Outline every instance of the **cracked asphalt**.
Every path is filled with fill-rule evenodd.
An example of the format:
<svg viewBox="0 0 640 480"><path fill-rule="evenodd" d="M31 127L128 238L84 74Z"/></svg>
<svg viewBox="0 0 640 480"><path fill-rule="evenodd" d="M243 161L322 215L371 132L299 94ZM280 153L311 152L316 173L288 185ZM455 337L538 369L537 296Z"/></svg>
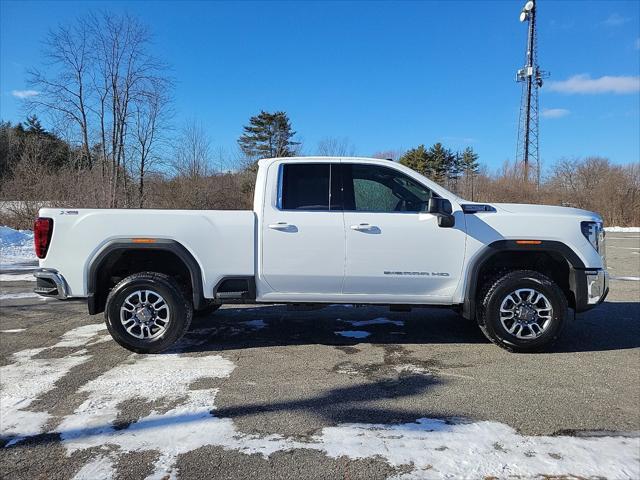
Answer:
<svg viewBox="0 0 640 480"><path fill-rule="evenodd" d="M608 233L608 266L613 277L609 299L600 307L571 319L562 338L548 354L510 354L488 342L475 325L444 309L416 309L409 313L396 313L382 307L333 306L313 311L291 311L282 306L226 306L210 316L196 319L179 350L197 363L199 357L218 354L235 365L229 376L201 377L188 388L215 390L215 416L231 420L239 433L261 437L278 435L306 441L325 427L351 423L398 424L428 417L499 421L526 435L574 434L584 432L619 432L632 435L640 431L640 281L618 279L614 277L640 277L640 234ZM2 479L38 478L72 479L90 459L113 448L107 445L68 452L55 429L63 418L74 413L89 397L83 386L114 368L132 361L132 354L110 340L86 343L80 347L62 347L39 352L30 358L62 358L79 354L91 356L86 362L74 367L28 406L29 411L46 411L50 415L43 433L0 449ZM335 478L364 479L384 478L409 472L412 468L392 466L382 458L332 458L321 452L300 448L263 455L215 445L205 445L177 456L176 466L180 478ZM15 352L54 346L71 329L102 321L102 316L89 317L84 303L20 298L0 300L0 367L15 363ZM135 479L150 476L160 455L153 451L120 453L114 465L114 479ZM180 402L123 398L118 407L116 428L125 428L151 412L168 411ZM34 282L1 282L2 294L31 291ZM343 337L337 331L368 331L367 338ZM362 325L352 323L378 319L390 320Z"/></svg>

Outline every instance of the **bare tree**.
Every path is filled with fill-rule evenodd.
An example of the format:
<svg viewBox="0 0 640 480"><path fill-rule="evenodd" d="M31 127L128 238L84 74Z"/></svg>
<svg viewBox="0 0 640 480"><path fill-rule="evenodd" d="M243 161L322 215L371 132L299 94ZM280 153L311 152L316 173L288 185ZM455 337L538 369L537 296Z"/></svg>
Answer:
<svg viewBox="0 0 640 480"><path fill-rule="evenodd" d="M83 19L71 27L61 26L50 32L44 43L45 66L41 69L33 68L28 72L28 83L39 93L29 99L28 105L32 110L43 111L51 116L56 123L63 124L70 122L79 129L82 149L87 165L92 166L92 157L89 138L90 88L89 78L95 60L91 53L91 42L88 25Z"/></svg>
<svg viewBox="0 0 640 480"><path fill-rule="evenodd" d="M74 124L78 132L84 160L78 168L91 168L99 159L102 178L101 189L106 206L117 207L124 193L124 204L130 203L132 181L127 173L128 168L138 175L139 206L143 203L144 177L159 137L159 130L167 125L158 120L165 119L170 84L166 66L151 54L151 35L145 26L132 16L103 13L82 18L71 26L60 27L49 34L45 43L45 68L31 70L29 83L40 93L30 98L31 107L51 113L60 124Z"/></svg>
<svg viewBox="0 0 640 480"><path fill-rule="evenodd" d="M131 127L139 141L140 135L145 136L145 144L153 145L158 117L167 102L161 100L165 95L159 96L149 104L149 98L157 95L159 85L166 84L165 73L167 67L149 53L151 38L148 29L135 18L128 15L110 15L105 13L101 16L92 16L90 22L94 48L98 59L95 85L98 92L98 111L104 159L111 164L110 207L118 207L118 187L122 177L123 184L128 179L123 174L127 163L128 141ZM140 116L143 112L156 118L143 120ZM144 133L137 129L137 124L145 124ZM148 131L152 124L154 134ZM147 161L148 156L139 161ZM144 172L144 165L140 171Z"/></svg>
<svg viewBox="0 0 640 480"><path fill-rule="evenodd" d="M173 156L173 166L174 170L178 176L194 179L206 176L211 172L211 141L201 123L193 120L184 125L179 136L176 140Z"/></svg>
<svg viewBox="0 0 640 480"><path fill-rule="evenodd" d="M134 120L133 149L136 155L135 172L138 178L138 207L143 209L145 201L145 175L160 160L159 151L165 140L163 133L168 129L166 124L170 117L170 111L167 106L170 102L167 92L168 83L160 78L149 82L149 88L142 92L139 99L134 106Z"/></svg>
<svg viewBox="0 0 640 480"><path fill-rule="evenodd" d="M336 138L338 137L323 137L318 143L317 149L318 155L325 156L333 156L338 157L355 156L356 152L356 148L350 141L348 137Z"/></svg>

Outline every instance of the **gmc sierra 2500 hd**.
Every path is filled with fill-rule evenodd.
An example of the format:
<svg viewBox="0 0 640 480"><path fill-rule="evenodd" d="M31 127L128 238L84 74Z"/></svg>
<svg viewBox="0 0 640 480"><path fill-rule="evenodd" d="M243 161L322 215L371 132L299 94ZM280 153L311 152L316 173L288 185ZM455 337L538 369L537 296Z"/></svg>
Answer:
<svg viewBox="0 0 640 480"><path fill-rule="evenodd" d="M560 335L569 307L580 313L602 302L608 291L602 219L598 214L578 209L539 205L487 204L465 201L412 170L391 161L364 158L296 157L260 160L253 211L106 210L43 208L35 224L35 248L40 261L35 292L60 299L86 298L90 315L104 311L108 330L119 345L138 353L160 352L176 342L186 332L195 311L211 311L224 303L351 304L378 304L394 306L451 306L465 318L475 320L489 340L511 351L535 351L544 348Z"/></svg>

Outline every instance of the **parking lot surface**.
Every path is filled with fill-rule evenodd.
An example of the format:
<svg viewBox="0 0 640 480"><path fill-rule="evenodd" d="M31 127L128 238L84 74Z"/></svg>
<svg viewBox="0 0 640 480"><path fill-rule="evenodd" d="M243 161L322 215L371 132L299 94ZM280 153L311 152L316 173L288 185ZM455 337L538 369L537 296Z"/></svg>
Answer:
<svg viewBox="0 0 640 480"><path fill-rule="evenodd" d="M488 342L476 326L443 309L416 309L409 313L396 313L382 307L333 306L313 311L291 311L283 306L232 306L195 321L185 338L171 351L156 355L136 355L118 346L107 334L102 316L88 316L85 303L44 300L28 294L34 286L22 268L0 273L0 377L2 384L0 464L3 478L91 479L196 478L495 478L640 478L640 234L608 233L607 249L612 291L603 306L570 319L561 340L547 354L511 354Z"/></svg>

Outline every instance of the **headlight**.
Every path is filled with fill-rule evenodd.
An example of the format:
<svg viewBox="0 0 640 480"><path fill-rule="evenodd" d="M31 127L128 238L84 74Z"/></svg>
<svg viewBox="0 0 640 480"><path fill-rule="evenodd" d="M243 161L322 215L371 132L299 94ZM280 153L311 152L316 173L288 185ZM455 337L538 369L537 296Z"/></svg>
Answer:
<svg viewBox="0 0 640 480"><path fill-rule="evenodd" d="M602 222L583 221L581 224L581 228L582 232L585 237L593 247L602 257L604 263L605 249L605 233Z"/></svg>

